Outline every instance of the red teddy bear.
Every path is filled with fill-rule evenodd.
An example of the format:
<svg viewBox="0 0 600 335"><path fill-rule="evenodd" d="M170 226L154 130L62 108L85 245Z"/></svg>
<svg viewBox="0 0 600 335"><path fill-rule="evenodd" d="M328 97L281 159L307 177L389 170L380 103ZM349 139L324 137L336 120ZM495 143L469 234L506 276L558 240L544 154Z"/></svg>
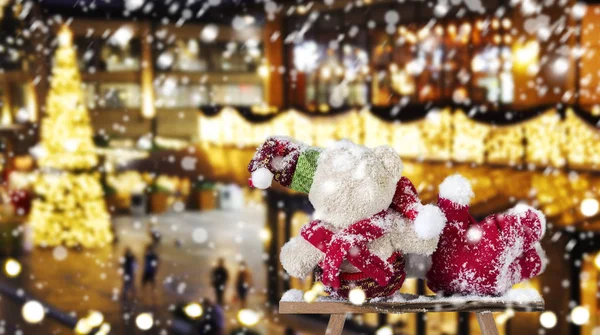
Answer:
<svg viewBox="0 0 600 335"><path fill-rule="evenodd" d="M439 187L438 207L446 214L447 223L441 235L437 249L432 256L432 264L426 278L428 287L435 292L447 295L455 294L502 295L513 285L536 276L544 270L547 260L539 242L545 232L545 217L541 212L528 206L518 206L503 214L491 215L477 223L470 214L468 205L473 194L470 184L465 178L459 175L454 175L447 178Z"/></svg>

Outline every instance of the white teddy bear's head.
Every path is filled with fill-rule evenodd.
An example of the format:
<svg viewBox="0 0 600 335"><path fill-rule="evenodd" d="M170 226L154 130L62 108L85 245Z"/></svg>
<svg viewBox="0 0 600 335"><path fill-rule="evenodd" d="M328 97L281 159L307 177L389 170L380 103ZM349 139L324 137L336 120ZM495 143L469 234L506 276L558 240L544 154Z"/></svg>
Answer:
<svg viewBox="0 0 600 335"><path fill-rule="evenodd" d="M344 228L362 219L367 218L389 207L396 190L396 185L401 176L403 165L397 153L391 148L387 146L382 146L372 149L353 143L347 140L340 140L322 152L318 160L318 165L309 194L309 199L315 209L315 219L321 219L338 228Z"/></svg>

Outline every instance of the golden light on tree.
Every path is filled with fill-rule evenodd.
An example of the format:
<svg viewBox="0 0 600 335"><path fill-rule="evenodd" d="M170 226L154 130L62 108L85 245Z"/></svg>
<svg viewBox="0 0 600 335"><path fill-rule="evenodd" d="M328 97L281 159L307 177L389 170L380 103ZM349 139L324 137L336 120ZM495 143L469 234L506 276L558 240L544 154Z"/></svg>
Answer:
<svg viewBox="0 0 600 335"><path fill-rule="evenodd" d="M41 142L37 151L37 158L40 169L34 188L38 198L34 201L29 219L34 231L34 241L37 245L46 246L64 245L69 246L98 247L109 243L112 239L110 228L110 220L103 197L103 191L98 179L98 173L93 172L98 160L92 139L93 133L88 113L84 103L80 74L77 65L76 52L73 46L72 32L64 25L58 35L59 46L55 55L50 90L47 98L46 113L41 125Z"/></svg>

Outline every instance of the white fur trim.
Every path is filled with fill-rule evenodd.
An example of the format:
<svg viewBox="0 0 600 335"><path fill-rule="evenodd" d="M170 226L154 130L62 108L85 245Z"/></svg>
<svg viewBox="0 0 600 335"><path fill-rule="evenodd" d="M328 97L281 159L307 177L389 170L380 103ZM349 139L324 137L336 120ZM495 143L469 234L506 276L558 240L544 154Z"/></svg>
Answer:
<svg viewBox="0 0 600 335"><path fill-rule="evenodd" d="M323 258L324 254L320 250L316 248L301 237L294 237L282 247L280 255L280 261L283 267L289 275L298 278L304 278L311 274L313 270Z"/></svg>
<svg viewBox="0 0 600 335"><path fill-rule="evenodd" d="M464 206L469 205L471 199L474 195L469 181L464 177L459 174L455 174L447 177L445 179L439 186L439 196Z"/></svg>
<svg viewBox="0 0 600 335"><path fill-rule="evenodd" d="M446 218L444 214L439 207L429 204L422 207L414 221L414 228L416 233L419 238L426 240L434 238L439 236L442 232L446 223Z"/></svg>
<svg viewBox="0 0 600 335"><path fill-rule="evenodd" d="M544 272L549 262L549 261L545 252L541 246L542 245L538 242L539 243L535 243L534 247L536 252L540 258L541 260L541 268L539 273L538 274L538 275Z"/></svg>
<svg viewBox="0 0 600 335"><path fill-rule="evenodd" d="M271 173L268 169L264 168L258 168L258 169L253 172L252 171L251 178L253 186L259 189L266 189L270 187L272 183L273 177L273 173Z"/></svg>

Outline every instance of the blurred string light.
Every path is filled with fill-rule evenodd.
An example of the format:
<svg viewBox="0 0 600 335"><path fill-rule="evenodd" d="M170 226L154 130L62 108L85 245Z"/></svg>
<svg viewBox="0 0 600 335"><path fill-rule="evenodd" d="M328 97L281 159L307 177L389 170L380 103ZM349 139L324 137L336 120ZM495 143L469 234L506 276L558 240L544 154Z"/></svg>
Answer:
<svg viewBox="0 0 600 335"><path fill-rule="evenodd" d="M203 309L201 305L199 303L193 302L188 304L183 308L184 313L190 318L193 319L197 319L201 317L203 313Z"/></svg>
<svg viewBox="0 0 600 335"><path fill-rule="evenodd" d="M550 329L555 327L557 323L557 317L555 313L551 311L546 311L542 313L541 314L539 319L541 326L547 329Z"/></svg>
<svg viewBox="0 0 600 335"><path fill-rule="evenodd" d="M22 270L22 266L21 265L17 260L10 258L5 261L4 268L4 270L7 276L12 278L16 277L20 274Z"/></svg>
<svg viewBox="0 0 600 335"><path fill-rule="evenodd" d="M596 268L600 270L600 252L599 252L594 259L594 264L596 267Z"/></svg>
<svg viewBox="0 0 600 335"><path fill-rule="evenodd" d="M352 304L357 305L362 305L366 300L366 295L364 291L362 289L358 288L353 288L355 289L350 290L348 297L349 300Z"/></svg>
<svg viewBox="0 0 600 335"><path fill-rule="evenodd" d="M581 326L589 322L590 314L588 307L578 306L574 308L573 308L570 314L571 320L573 324Z"/></svg>
<svg viewBox="0 0 600 335"><path fill-rule="evenodd" d="M589 217L595 216L599 211L600 207L600 205L597 199L593 198L587 198L583 200L582 200L580 204L580 211L584 216Z"/></svg>
<svg viewBox="0 0 600 335"><path fill-rule="evenodd" d="M231 146L248 148L260 145L272 129L279 129L280 134L297 138L311 145L325 146L332 141L338 140L340 132L355 142L368 146L377 146L385 143L392 144L402 158L422 158L426 160L449 160L469 162L480 162L504 165L519 163L531 163L539 166L562 167L567 163L584 168L592 168L600 163L600 143L597 139L597 132L571 110L567 109L566 117L562 119L555 108L548 108L537 117L511 126L499 127L478 123L472 120L464 110L449 108L442 108L443 121L439 124L430 124L426 118L409 123L393 123L380 120L367 109L350 111L344 115L322 121L318 131L310 128L311 118L293 110L279 114L264 124L249 123L234 108L224 108L217 116L199 116L198 136L200 144L220 147ZM225 161L215 160L216 167L228 171L232 169ZM460 127L461 131L451 131ZM549 128L557 131L548 132ZM562 150L567 146L569 151ZM410 142L411 146L403 145ZM301 124L304 128L297 128Z"/></svg>
<svg viewBox="0 0 600 335"><path fill-rule="evenodd" d="M32 300L24 304L21 311L23 319L27 322L33 324L39 323L44 319L45 315L45 311L43 305L37 301Z"/></svg>
<svg viewBox="0 0 600 335"><path fill-rule="evenodd" d="M153 327L154 322L153 315L145 312L146 313L141 313L136 317L135 322L137 327L141 330L148 330Z"/></svg>
<svg viewBox="0 0 600 335"><path fill-rule="evenodd" d="M215 41L218 35L219 31L219 29L217 25L213 24L208 24L203 28L201 32L200 37L203 42L209 43Z"/></svg>
<svg viewBox="0 0 600 335"><path fill-rule="evenodd" d="M249 327L255 326L260 321L260 317L259 313L251 309L242 309L238 312L237 317L238 321L244 326Z"/></svg>
<svg viewBox="0 0 600 335"><path fill-rule="evenodd" d="M97 311L91 310L87 316L79 320L76 325L75 330L75 334L89 334L95 329L103 325L104 317L102 313Z"/></svg>
<svg viewBox="0 0 600 335"><path fill-rule="evenodd" d="M390 325L386 325L381 327L376 331L375 335L393 335L393 329Z"/></svg>
<svg viewBox="0 0 600 335"><path fill-rule="evenodd" d="M320 296L324 295L324 285L320 282L315 282L311 288L311 289L305 292L303 296L303 300L310 303L314 302Z"/></svg>

